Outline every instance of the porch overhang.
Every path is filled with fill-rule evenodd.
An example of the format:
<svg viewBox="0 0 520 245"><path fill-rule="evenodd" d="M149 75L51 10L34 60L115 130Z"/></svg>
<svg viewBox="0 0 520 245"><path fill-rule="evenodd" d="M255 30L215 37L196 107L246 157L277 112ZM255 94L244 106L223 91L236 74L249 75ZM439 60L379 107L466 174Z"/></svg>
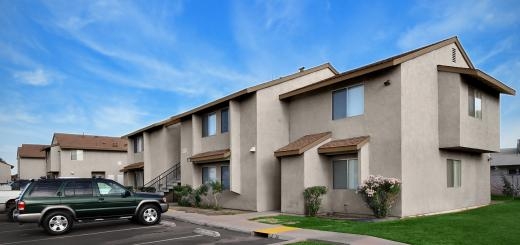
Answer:
<svg viewBox="0 0 520 245"><path fill-rule="evenodd" d="M189 161L199 164L202 163L215 162L222 161L226 161L230 159L231 152L230 149L224 149L222 150L210 151L196 154L189 158Z"/></svg>
<svg viewBox="0 0 520 245"><path fill-rule="evenodd" d="M323 132L325 133L312 134L303 136L283 147L275 151L274 154L277 157L283 157L300 155L306 151L314 147L323 142L331 137L331 132Z"/></svg>
<svg viewBox="0 0 520 245"><path fill-rule="evenodd" d="M120 172L127 172L131 170L145 169L144 168L144 162L138 162L136 163L130 164L126 166L122 169L121 168Z"/></svg>
<svg viewBox="0 0 520 245"><path fill-rule="evenodd" d="M345 154L352 153L356 153L363 145L369 141L369 136L362 136L358 137L343 139L333 140L323 145L318 148L318 154L331 155Z"/></svg>

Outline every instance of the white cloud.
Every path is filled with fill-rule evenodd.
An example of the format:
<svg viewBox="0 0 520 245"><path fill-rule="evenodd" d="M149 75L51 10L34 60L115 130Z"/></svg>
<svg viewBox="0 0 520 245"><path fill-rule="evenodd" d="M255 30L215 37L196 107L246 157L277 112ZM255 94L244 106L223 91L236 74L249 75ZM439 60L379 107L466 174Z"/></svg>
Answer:
<svg viewBox="0 0 520 245"><path fill-rule="evenodd" d="M448 1L434 2L428 1L416 9L416 12L421 14L421 16L433 16L429 19L418 23L413 26L402 35L398 41L398 45L403 49L410 49L445 38L457 35L466 32L472 32L499 28L503 26L518 23L519 17L517 14L518 8L514 7L508 8L507 4L500 5L493 1L486 0L484 1Z"/></svg>
<svg viewBox="0 0 520 245"><path fill-rule="evenodd" d="M21 82L27 84L35 86L45 86L51 83L52 78L53 76L52 74L40 68L30 71L22 71L16 72L14 73L14 77Z"/></svg>
<svg viewBox="0 0 520 245"><path fill-rule="evenodd" d="M134 106L130 104L121 104L117 105L105 105L95 108L92 117L94 124L97 128L105 130L108 129L112 129L117 132L121 130L122 126L126 127L130 126L135 127L140 127L144 125L143 118L147 113L138 109Z"/></svg>

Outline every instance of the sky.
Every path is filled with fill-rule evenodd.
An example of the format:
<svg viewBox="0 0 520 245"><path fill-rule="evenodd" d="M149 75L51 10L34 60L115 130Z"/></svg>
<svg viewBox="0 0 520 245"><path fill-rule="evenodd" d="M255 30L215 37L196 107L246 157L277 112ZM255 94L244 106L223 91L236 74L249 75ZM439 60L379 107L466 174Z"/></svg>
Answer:
<svg viewBox="0 0 520 245"><path fill-rule="evenodd" d="M244 88L296 72L299 67L312 67L329 61L340 73L416 48L454 36L458 37L475 66L519 91L520 85L520 1L465 1L344 1L308 0L260 1L245 0L237 1L46 1L0 0L0 157L16 166L16 149L23 143L50 144L54 132L119 136ZM520 136L520 96L501 95L501 147L513 147Z"/></svg>

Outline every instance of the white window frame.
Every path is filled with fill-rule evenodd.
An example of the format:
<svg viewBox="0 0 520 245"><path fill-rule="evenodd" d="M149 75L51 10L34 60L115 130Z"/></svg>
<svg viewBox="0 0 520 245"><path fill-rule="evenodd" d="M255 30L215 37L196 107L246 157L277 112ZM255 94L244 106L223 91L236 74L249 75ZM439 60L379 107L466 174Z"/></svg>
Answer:
<svg viewBox="0 0 520 245"><path fill-rule="evenodd" d="M360 163L359 158L353 157L349 157L351 158L343 158L333 159L332 162L332 185L333 189L338 190L356 190L359 185L360 181ZM337 161L347 161L347 174L346 172L347 187L345 188L339 188L334 185L334 162ZM350 188L348 185L349 181L349 174L350 162L351 160L355 160L357 161L357 165L356 172L355 174L357 178L357 182L354 187Z"/></svg>
<svg viewBox="0 0 520 245"><path fill-rule="evenodd" d="M84 151L82 150L72 150L70 153L70 159L73 161L83 161L84 159ZM74 158L75 155L75 160ZM78 154L79 153L81 154Z"/></svg>
<svg viewBox="0 0 520 245"><path fill-rule="evenodd" d="M332 90L331 93L331 116L332 120L339 120L351 117L359 116L364 115L365 111L365 92L364 94L365 88L365 82L360 82L362 83L358 83L344 87ZM362 86L363 88L363 98L362 103L363 109L361 114L353 115L349 116L348 109L348 90L355 87L359 87L357 86ZM346 95L345 102L345 117L334 118L334 93L341 90L345 90Z"/></svg>
<svg viewBox="0 0 520 245"><path fill-rule="evenodd" d="M446 163L447 169L446 173L447 175L447 187L450 188L460 188L462 185L462 162L461 160L453 159L447 159ZM450 177L450 167L451 167L451 171L452 175ZM451 166L450 165L450 161L452 163Z"/></svg>

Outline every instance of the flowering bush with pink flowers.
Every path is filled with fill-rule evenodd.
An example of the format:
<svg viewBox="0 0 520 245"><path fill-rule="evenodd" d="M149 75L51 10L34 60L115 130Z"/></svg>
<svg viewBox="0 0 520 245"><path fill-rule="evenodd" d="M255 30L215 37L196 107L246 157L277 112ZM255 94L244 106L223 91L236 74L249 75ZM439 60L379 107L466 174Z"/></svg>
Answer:
<svg viewBox="0 0 520 245"><path fill-rule="evenodd" d="M379 176L370 175L358 188L358 193L362 195L363 198L368 205L372 210L374 214L377 218L382 218L387 216L392 206L395 202L400 191L401 187L401 180L394 178L388 178L378 175Z"/></svg>

